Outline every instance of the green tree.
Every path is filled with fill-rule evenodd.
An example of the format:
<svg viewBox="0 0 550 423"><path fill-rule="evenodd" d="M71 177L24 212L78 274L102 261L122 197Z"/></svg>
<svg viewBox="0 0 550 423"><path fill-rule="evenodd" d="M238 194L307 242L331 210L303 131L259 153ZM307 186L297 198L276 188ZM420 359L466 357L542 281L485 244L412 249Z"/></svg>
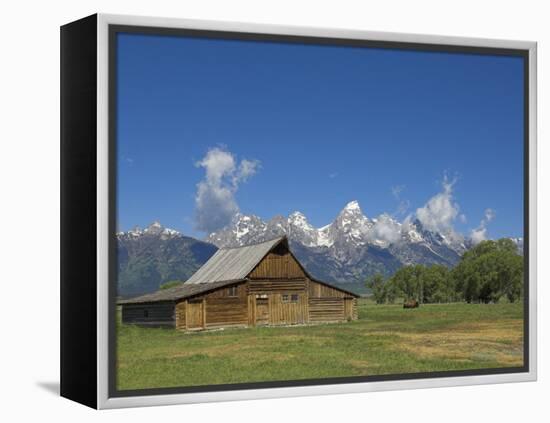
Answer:
<svg viewBox="0 0 550 423"><path fill-rule="evenodd" d="M382 304L386 302L387 296L386 283L382 274L376 273L369 278L366 282L366 287L370 289L372 293L373 297L377 304Z"/></svg>
<svg viewBox="0 0 550 423"><path fill-rule="evenodd" d="M501 239L497 241L483 241L463 255L461 261L452 272L452 276L456 289L463 298L468 302L496 303L505 295L511 302L521 299L523 286L523 257L517 254L515 245L510 239Z"/></svg>
<svg viewBox="0 0 550 423"><path fill-rule="evenodd" d="M419 299L419 283L420 265L412 265L403 267L396 271L391 278L389 283L393 285L398 295L404 296L404 300Z"/></svg>
<svg viewBox="0 0 550 423"><path fill-rule="evenodd" d="M169 281L168 281L160 285L160 287L159 287L161 290L170 288L181 285L184 283L183 281L173 280Z"/></svg>
<svg viewBox="0 0 550 423"><path fill-rule="evenodd" d="M454 287L450 275L449 269L442 265L432 265L423 269L421 274L423 289L423 302L430 303L436 303L449 302L454 299Z"/></svg>
<svg viewBox="0 0 550 423"><path fill-rule="evenodd" d="M386 301L391 304L394 304L399 294L399 290L398 289L393 282L392 279L387 279L385 285Z"/></svg>

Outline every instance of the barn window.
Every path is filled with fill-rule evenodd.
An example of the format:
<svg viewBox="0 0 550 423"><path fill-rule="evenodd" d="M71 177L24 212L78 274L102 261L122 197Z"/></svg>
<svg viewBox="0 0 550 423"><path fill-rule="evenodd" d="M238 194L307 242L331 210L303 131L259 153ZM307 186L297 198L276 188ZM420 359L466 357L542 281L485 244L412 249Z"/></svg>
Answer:
<svg viewBox="0 0 550 423"><path fill-rule="evenodd" d="M143 315L144 313L144 318L148 318L149 316L149 311L146 309L145 308Z"/></svg>
<svg viewBox="0 0 550 423"><path fill-rule="evenodd" d="M229 288L228 289L228 296L231 297L237 297L238 295L237 290L237 286L233 286Z"/></svg>
<svg viewBox="0 0 550 423"><path fill-rule="evenodd" d="M291 302L298 302L298 294L282 294L281 298L282 302L286 303Z"/></svg>

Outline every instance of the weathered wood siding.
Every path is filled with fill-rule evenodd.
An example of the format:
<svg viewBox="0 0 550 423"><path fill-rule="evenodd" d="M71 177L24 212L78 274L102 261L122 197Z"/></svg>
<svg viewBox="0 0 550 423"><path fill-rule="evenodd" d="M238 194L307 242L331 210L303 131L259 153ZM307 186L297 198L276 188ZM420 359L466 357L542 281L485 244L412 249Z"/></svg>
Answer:
<svg viewBox="0 0 550 423"><path fill-rule="evenodd" d="M158 303L128 304L124 304L122 307L122 322L126 324L135 324L147 326L164 326L175 327L175 302L160 302Z"/></svg>
<svg viewBox="0 0 550 423"><path fill-rule="evenodd" d="M357 311L357 299L355 298L345 298L344 303L344 316L346 320L357 320L358 316Z"/></svg>
<svg viewBox="0 0 550 423"><path fill-rule="evenodd" d="M344 298L309 298L309 318L310 322L326 322L341 321L345 320L344 307Z"/></svg>
<svg viewBox="0 0 550 423"><path fill-rule="evenodd" d="M274 293L268 296L269 316L269 325L302 324L307 323L308 319L308 304L307 295L305 293L294 293L298 297L296 301L283 301L283 295L287 295L290 299L293 293Z"/></svg>
<svg viewBox="0 0 550 423"><path fill-rule="evenodd" d="M248 308L246 287L245 284L236 285L234 290L229 287L221 288L205 296L206 312L206 327L211 327L244 326L248 324Z"/></svg>
<svg viewBox="0 0 550 423"><path fill-rule="evenodd" d="M255 321L252 323L258 326L267 325L270 323L270 310L269 299L268 297L264 298L255 298L254 313L255 311Z"/></svg>
<svg viewBox="0 0 550 423"><path fill-rule="evenodd" d="M309 281L308 286L309 302L308 300L309 310L309 322L327 322L353 320L357 320L357 300L349 294L339 290L314 281Z"/></svg>
<svg viewBox="0 0 550 423"><path fill-rule="evenodd" d="M268 254L256 267L249 276L252 279L289 279L306 278L306 275L298 263L290 253L286 250L276 249L276 250Z"/></svg>
<svg viewBox="0 0 550 423"><path fill-rule="evenodd" d="M186 307L186 312L185 316L187 329L197 329L204 328L204 301L203 297L198 299L191 299L187 300Z"/></svg>
<svg viewBox="0 0 550 423"><path fill-rule="evenodd" d="M176 327L178 330L210 328L236 326L245 326L249 323L248 318L248 304L247 293L245 284L240 284L227 287L223 287L206 294L180 301L176 306Z"/></svg>
<svg viewBox="0 0 550 423"><path fill-rule="evenodd" d="M175 326L177 330L184 330L187 328L186 323L186 307L187 301L185 300L181 300L183 301L178 302L175 307Z"/></svg>
<svg viewBox="0 0 550 423"><path fill-rule="evenodd" d="M344 292L334 288L325 285L314 281L309 281L309 294L310 298L318 298L335 297L340 298L349 297L350 295Z"/></svg>
<svg viewBox="0 0 550 423"><path fill-rule="evenodd" d="M295 280L252 280L248 282L248 293L253 294L261 294L277 292L302 292L306 291L307 283L306 279L297 279Z"/></svg>

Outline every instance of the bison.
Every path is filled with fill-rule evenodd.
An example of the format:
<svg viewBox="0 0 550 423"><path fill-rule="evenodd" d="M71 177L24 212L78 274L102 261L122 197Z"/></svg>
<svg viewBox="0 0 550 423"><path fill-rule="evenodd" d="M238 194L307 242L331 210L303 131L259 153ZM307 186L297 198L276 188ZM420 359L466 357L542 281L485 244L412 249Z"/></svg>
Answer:
<svg viewBox="0 0 550 423"><path fill-rule="evenodd" d="M407 309L408 308L418 308L419 306L419 302L415 299L412 299L405 301L403 305L403 308Z"/></svg>

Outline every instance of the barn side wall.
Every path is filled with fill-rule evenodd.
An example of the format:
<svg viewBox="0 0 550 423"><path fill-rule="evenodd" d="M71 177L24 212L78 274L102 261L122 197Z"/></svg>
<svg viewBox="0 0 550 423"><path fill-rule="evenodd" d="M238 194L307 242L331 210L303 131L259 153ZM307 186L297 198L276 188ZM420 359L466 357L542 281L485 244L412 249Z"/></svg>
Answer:
<svg viewBox="0 0 550 423"><path fill-rule="evenodd" d="M175 306L174 302L160 302L158 303L128 304L122 305L122 322L126 324L137 324L145 326L160 326L175 327Z"/></svg>
<svg viewBox="0 0 550 423"><path fill-rule="evenodd" d="M175 325L178 330L188 330L210 328L238 326L244 326L248 325L248 302L246 284L242 283L240 284L223 287L209 293L180 301L176 304L175 311L176 321Z"/></svg>
<svg viewBox="0 0 550 423"><path fill-rule="evenodd" d="M309 309L309 322L327 322L357 320L357 300L349 294L332 287L310 280L308 284L308 291L309 297L308 301Z"/></svg>
<svg viewBox="0 0 550 423"><path fill-rule="evenodd" d="M217 327L238 326L246 326L248 323L248 306L247 299L246 284L240 284L235 286L236 292L232 291L230 287L221 288L209 294L205 297L206 321L206 327L211 328Z"/></svg>

